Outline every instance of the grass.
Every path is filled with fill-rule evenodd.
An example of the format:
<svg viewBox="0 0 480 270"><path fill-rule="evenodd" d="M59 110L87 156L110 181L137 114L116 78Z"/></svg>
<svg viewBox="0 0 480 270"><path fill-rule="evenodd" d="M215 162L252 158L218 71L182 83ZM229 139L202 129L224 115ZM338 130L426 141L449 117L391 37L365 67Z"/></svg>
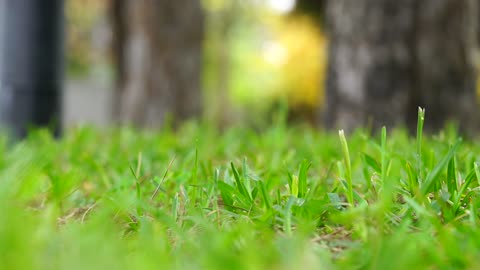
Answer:
<svg viewBox="0 0 480 270"><path fill-rule="evenodd" d="M373 136L360 129L351 135L328 133L303 127L286 128L281 123L261 132L237 128L221 133L207 126L188 124L176 132L166 129L160 132L140 132L125 128L113 131L99 131L88 128L73 130L57 141L44 131L33 132L25 141L10 146L4 137L0 143L0 269L341 269L476 269L480 267L479 188L480 171L478 167L480 144L460 138L453 127L432 136L423 136L423 115L419 120L417 137L411 137L403 130L384 130Z"/></svg>

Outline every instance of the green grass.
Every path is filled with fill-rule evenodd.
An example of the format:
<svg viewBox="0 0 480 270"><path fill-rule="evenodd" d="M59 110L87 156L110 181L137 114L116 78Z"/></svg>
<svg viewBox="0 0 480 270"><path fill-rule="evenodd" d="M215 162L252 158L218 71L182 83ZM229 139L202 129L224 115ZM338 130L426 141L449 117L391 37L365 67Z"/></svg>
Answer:
<svg viewBox="0 0 480 270"><path fill-rule="evenodd" d="M60 141L53 140L47 132L38 131L22 142L10 146L3 138L0 143L0 269L382 269L476 269L480 268L479 187L480 171L478 167L480 144L460 139L454 128L449 128L433 136L424 136L422 132L423 120L422 116L417 137L410 137L402 130L385 130L374 136L360 130L350 135L323 132L304 127L286 128L282 123L261 132L238 128L221 133L207 126L188 124L176 132L166 129L161 132L140 132L125 128L114 131L99 131L87 128L69 131Z"/></svg>

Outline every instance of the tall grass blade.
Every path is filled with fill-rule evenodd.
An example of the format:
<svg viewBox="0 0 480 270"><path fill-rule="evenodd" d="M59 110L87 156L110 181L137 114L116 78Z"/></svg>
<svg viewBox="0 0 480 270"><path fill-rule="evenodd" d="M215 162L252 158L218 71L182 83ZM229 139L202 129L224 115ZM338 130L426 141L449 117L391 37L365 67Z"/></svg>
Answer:
<svg viewBox="0 0 480 270"><path fill-rule="evenodd" d="M347 198L348 202L352 207L354 206L353 191L353 186L351 168L351 162L347 141L344 133L344 129L339 131L339 136L341 144L342 150L344 156L345 176L347 183Z"/></svg>
<svg viewBox="0 0 480 270"><path fill-rule="evenodd" d="M423 130L425 118L425 109L420 108L419 106L418 111L417 127L416 144L416 149L417 169L417 176L423 179L422 174L422 150Z"/></svg>

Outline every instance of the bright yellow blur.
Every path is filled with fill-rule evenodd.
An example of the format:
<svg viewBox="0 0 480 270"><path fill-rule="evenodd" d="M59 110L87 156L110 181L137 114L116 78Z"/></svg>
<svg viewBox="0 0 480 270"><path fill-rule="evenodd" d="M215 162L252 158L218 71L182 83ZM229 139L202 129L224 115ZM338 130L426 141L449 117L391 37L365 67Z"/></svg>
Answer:
<svg viewBox="0 0 480 270"><path fill-rule="evenodd" d="M289 102L293 106L304 106L315 107L323 103L323 88L324 83L327 59L326 46L327 42L326 39L319 29L309 17L303 16L298 16L294 17L288 17L280 19L272 25L273 30L280 44L285 50L284 59L278 60L281 66L279 79L281 80L281 92L288 97Z"/></svg>

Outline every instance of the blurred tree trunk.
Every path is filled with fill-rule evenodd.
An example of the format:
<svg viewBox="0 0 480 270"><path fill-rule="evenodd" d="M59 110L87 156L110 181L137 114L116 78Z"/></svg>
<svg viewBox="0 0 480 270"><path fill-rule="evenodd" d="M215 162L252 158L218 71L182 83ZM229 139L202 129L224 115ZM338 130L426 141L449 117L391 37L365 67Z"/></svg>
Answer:
<svg viewBox="0 0 480 270"><path fill-rule="evenodd" d="M202 102L201 87L201 77L203 30L204 19L200 1L194 0L179 0L175 1L163 0L111 0L111 12L113 35L113 51L114 63L117 67L117 81L114 105L114 116L119 122L145 127L160 127L167 116L171 116L176 123L200 115Z"/></svg>
<svg viewBox="0 0 480 270"><path fill-rule="evenodd" d="M209 89L207 101L212 104L208 109L209 119L216 124L220 130L224 130L231 123L231 109L232 105L229 96L231 80L231 37L233 28L239 12L237 5L237 0L230 0L221 7L214 10L209 10L207 23L210 30L210 33L207 51L207 61L212 61L208 64L212 70L209 72L211 76L208 80L212 84L207 88Z"/></svg>
<svg viewBox="0 0 480 270"><path fill-rule="evenodd" d="M426 107L427 112L426 129L432 131L443 127L446 121L453 119L459 121L463 129L473 129L476 110L474 55L476 48L476 22L477 0L369 0L363 1L341 0L330 0L327 7L327 18L331 41L330 46L327 84L326 125L331 128L343 128L348 130L368 124L377 129L382 126L406 125L413 130L416 124L417 106Z"/></svg>
<svg viewBox="0 0 480 270"><path fill-rule="evenodd" d="M225 21L228 22L222 25L220 30L221 35L224 39L220 42L219 46L218 57L218 83L217 87L218 99L218 111L216 114L218 118L217 121L220 129L225 129L228 125L231 116L230 110L229 91L231 62L230 55L230 39L229 35L230 27L229 21Z"/></svg>
<svg viewBox="0 0 480 270"><path fill-rule="evenodd" d="M477 116L475 55L478 48L476 39L478 0L430 0L428 1L419 1L419 10L425 11L419 16L417 25L416 42L417 73L419 74L417 90L411 94L415 95L413 101L426 108L428 116L426 122L427 126L434 130L442 128L446 120L454 119L460 122L462 128L469 130L476 129L476 120Z"/></svg>

